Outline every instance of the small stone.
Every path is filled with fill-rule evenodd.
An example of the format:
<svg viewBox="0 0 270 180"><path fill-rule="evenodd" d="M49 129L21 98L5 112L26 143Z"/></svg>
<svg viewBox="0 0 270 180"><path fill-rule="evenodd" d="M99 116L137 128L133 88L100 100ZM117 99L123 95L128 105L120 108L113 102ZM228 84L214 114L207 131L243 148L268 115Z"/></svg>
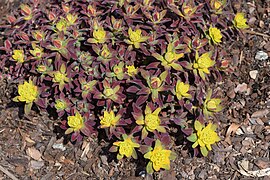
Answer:
<svg viewBox="0 0 270 180"><path fill-rule="evenodd" d="M58 144L56 143L52 145L52 148L55 149L60 149L61 151L65 151L66 149L66 148L62 143Z"/></svg>
<svg viewBox="0 0 270 180"><path fill-rule="evenodd" d="M269 112L269 110L267 109L263 109L265 110L259 110L255 112L250 116L253 118L260 118L266 116Z"/></svg>
<svg viewBox="0 0 270 180"><path fill-rule="evenodd" d="M249 72L250 77L255 80L258 74L258 70L253 70Z"/></svg>
<svg viewBox="0 0 270 180"><path fill-rule="evenodd" d="M40 169L41 168L45 165L44 161L39 161L31 160L30 163L30 167L34 169Z"/></svg>
<svg viewBox="0 0 270 180"><path fill-rule="evenodd" d="M262 51L258 51L256 54L255 59L258 60L267 60L268 58L268 54L266 52Z"/></svg>
<svg viewBox="0 0 270 180"><path fill-rule="evenodd" d="M243 84L238 84L236 88L234 90L235 93L239 92L242 93L247 91L248 87L246 83L241 83Z"/></svg>

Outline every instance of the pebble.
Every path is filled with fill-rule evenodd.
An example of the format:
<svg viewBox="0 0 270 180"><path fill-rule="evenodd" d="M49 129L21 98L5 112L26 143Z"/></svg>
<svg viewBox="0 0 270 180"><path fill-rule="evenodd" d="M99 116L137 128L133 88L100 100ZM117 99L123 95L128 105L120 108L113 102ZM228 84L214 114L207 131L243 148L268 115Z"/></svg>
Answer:
<svg viewBox="0 0 270 180"><path fill-rule="evenodd" d="M258 51L256 54L255 59L258 60L262 60L260 61L264 60L267 60L268 58L268 54L266 52L262 51Z"/></svg>
<svg viewBox="0 0 270 180"><path fill-rule="evenodd" d="M258 70L253 70L249 72L250 77L255 80L258 74Z"/></svg>

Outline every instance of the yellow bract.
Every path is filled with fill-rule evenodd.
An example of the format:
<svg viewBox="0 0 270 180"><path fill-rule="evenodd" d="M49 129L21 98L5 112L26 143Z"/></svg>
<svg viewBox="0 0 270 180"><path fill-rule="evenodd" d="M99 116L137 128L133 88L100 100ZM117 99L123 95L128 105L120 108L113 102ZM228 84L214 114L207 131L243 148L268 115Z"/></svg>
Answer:
<svg viewBox="0 0 270 180"><path fill-rule="evenodd" d="M69 79L67 77L66 73L63 73L59 71L57 71L52 75L54 75L53 80L53 82L56 82L62 84L63 83L64 85L64 83L69 81Z"/></svg>
<svg viewBox="0 0 270 180"><path fill-rule="evenodd" d="M152 172L152 166L155 171L159 171L162 168L169 170L170 168L170 160L172 159L171 156L171 151L163 148L160 141L158 140L156 140L155 146L153 150L149 152L144 155L144 158L149 159L150 159L150 161L147 166L147 172L151 174Z"/></svg>
<svg viewBox="0 0 270 180"><path fill-rule="evenodd" d="M199 144L201 152L203 156L207 156L208 152L208 151L212 150L211 145L219 141L220 141L220 139L218 135L215 131L217 127L211 123L209 123L205 128L199 121L195 121L195 130L197 131L196 136L197 134L197 139L192 146L194 148L198 146Z"/></svg>
<svg viewBox="0 0 270 180"><path fill-rule="evenodd" d="M99 27L96 29L94 29L93 34L94 40L95 38L96 43L104 43L106 40L106 31L102 28L104 27Z"/></svg>
<svg viewBox="0 0 270 180"><path fill-rule="evenodd" d="M143 42L144 42L149 38L146 36L142 36L141 32L142 33L143 32L139 29L136 29L134 32L130 27L128 30L129 39L131 39L126 41L129 45L130 44L134 45L135 48L139 48L140 47L140 43Z"/></svg>
<svg viewBox="0 0 270 180"><path fill-rule="evenodd" d="M217 44L223 41L221 41L222 36L221 32L218 28L212 27L210 27L209 30L209 35L214 43L215 44Z"/></svg>
<svg viewBox="0 0 270 180"><path fill-rule="evenodd" d="M68 13L66 17L67 19L67 23L69 26L75 24L76 21L78 17L77 15Z"/></svg>
<svg viewBox="0 0 270 180"><path fill-rule="evenodd" d="M84 126L84 120L80 113L78 111L77 113L76 111L75 116L68 116L68 124L70 128L65 132L69 131L67 132L77 131L83 128Z"/></svg>
<svg viewBox="0 0 270 180"><path fill-rule="evenodd" d="M57 101L56 99L55 108L58 110L63 110L67 108L67 103L64 101L60 99L58 99Z"/></svg>
<svg viewBox="0 0 270 180"><path fill-rule="evenodd" d="M121 159L125 156L129 158L130 157L135 153L135 149L133 148L137 148L141 146L137 143L135 143L132 141L132 137L126 136L128 135L123 135L124 139L124 141L121 141L115 142L112 144L119 147L119 159Z"/></svg>
<svg viewBox="0 0 270 180"><path fill-rule="evenodd" d="M30 50L30 52L35 58L39 60L40 59L42 58L43 52L43 48L40 47L40 48L35 45L33 45L33 50Z"/></svg>
<svg viewBox="0 0 270 180"><path fill-rule="evenodd" d="M137 74L138 73L138 69L134 67L136 66L132 65L129 65L131 66L127 65L126 68L127 68L127 72L129 76L133 76Z"/></svg>
<svg viewBox="0 0 270 180"><path fill-rule="evenodd" d="M103 45L100 55L101 57L107 59L111 58L111 53L109 49L106 44L104 45Z"/></svg>
<svg viewBox="0 0 270 180"><path fill-rule="evenodd" d="M207 52L203 54L202 54L199 58L197 53L196 51L196 57L194 65L193 63L193 68L198 70L199 74L201 77L201 78L205 79L205 77L204 73L209 74L210 74L210 72L208 68L212 67L215 63L216 62L212 60L210 56L210 54L211 53Z"/></svg>
<svg viewBox="0 0 270 180"><path fill-rule="evenodd" d="M18 90L19 96L16 97L18 101L29 103L31 103L35 101L37 99L38 95L38 87L34 85L32 81L30 79L29 82L26 82L25 80L24 84L20 84L18 87Z"/></svg>
<svg viewBox="0 0 270 180"><path fill-rule="evenodd" d="M206 117L211 116L212 116L213 113L218 112L222 110L222 106L220 105L221 101L221 99L215 98L211 98L212 94L212 90L209 90L207 93L206 98L203 105L203 112Z"/></svg>
<svg viewBox="0 0 270 180"><path fill-rule="evenodd" d="M116 125L120 119L122 117L119 115L115 116L114 112L113 111L107 112L109 111L104 111L104 113L103 117L100 118L101 129L102 128L104 128L116 126Z"/></svg>
<svg viewBox="0 0 270 180"><path fill-rule="evenodd" d="M161 108L157 108L156 110L152 112L151 108L148 106L146 106L145 113L145 117L141 116L140 119L137 119L136 122L139 125L144 125L143 133L148 133L147 132L147 131L152 132L156 130L165 134L166 130L163 126L160 126L161 121L158 115L161 110ZM148 134L144 134L146 135Z"/></svg>
<svg viewBox="0 0 270 180"><path fill-rule="evenodd" d="M233 19L233 23L236 28L243 29L250 27L246 24L247 20L244 16L245 16L244 13L237 13L235 16L234 21Z"/></svg>
<svg viewBox="0 0 270 180"><path fill-rule="evenodd" d="M60 31L64 31L65 32L67 27L68 27L67 21L63 18L62 17L56 25L57 30Z"/></svg>
<svg viewBox="0 0 270 180"><path fill-rule="evenodd" d="M188 93L190 86L189 84L186 84L182 82L179 80L178 79L176 86L176 90L175 88L177 99L180 100L183 98L181 97L190 98L191 98L191 95Z"/></svg>
<svg viewBox="0 0 270 180"><path fill-rule="evenodd" d="M24 61L24 51L22 50L13 50L13 53L12 58L16 61L20 63L23 63Z"/></svg>

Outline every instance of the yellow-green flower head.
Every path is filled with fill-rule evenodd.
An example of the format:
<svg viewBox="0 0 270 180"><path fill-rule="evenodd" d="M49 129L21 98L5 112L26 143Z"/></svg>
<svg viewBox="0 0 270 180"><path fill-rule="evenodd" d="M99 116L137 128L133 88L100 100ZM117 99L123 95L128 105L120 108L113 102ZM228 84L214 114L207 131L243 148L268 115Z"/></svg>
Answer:
<svg viewBox="0 0 270 180"><path fill-rule="evenodd" d="M104 44L101 51L100 55L101 57L106 59L111 58L111 53L109 49L106 44Z"/></svg>
<svg viewBox="0 0 270 180"><path fill-rule="evenodd" d="M221 41L222 37L221 31L217 28L213 27L210 27L209 30L209 35L214 43L215 44L219 44L217 43L223 42Z"/></svg>
<svg viewBox="0 0 270 180"><path fill-rule="evenodd" d="M125 155L128 158L132 156L135 156L134 158L136 158L136 154L135 148L139 148L140 146L139 144L134 142L132 137L128 136L125 134L123 135L124 141L121 141L115 142L112 144L119 147L119 154L117 155L117 159L122 159Z"/></svg>
<svg viewBox="0 0 270 180"><path fill-rule="evenodd" d="M38 87L34 85L32 81L30 79L29 82L27 82L25 81L22 85L21 83L18 87L18 90L19 96L15 97L14 100L17 101L17 100L21 102L31 103L33 102L37 99L38 95Z"/></svg>
<svg viewBox="0 0 270 180"><path fill-rule="evenodd" d="M65 110L67 108L67 104L64 100L58 99L57 99L55 104L55 108L58 110Z"/></svg>
<svg viewBox="0 0 270 180"><path fill-rule="evenodd" d="M125 41L129 44L133 44L135 48L139 48L140 47L140 43L142 42L144 42L149 38L146 36L142 36L142 31L140 29L136 29L134 32L129 26L128 32L129 38L129 40Z"/></svg>
<svg viewBox="0 0 270 180"><path fill-rule="evenodd" d="M199 121L195 121L195 130L198 132L194 135L191 135L195 137L195 141L191 148L193 148L197 147L199 144L201 152L203 156L207 156L208 155L208 151L212 150L211 145L219 141L220 141L220 139L218 135L215 131L217 127L217 126L210 123L205 127ZM196 138L195 136L196 134Z"/></svg>
<svg viewBox="0 0 270 180"><path fill-rule="evenodd" d="M121 117L120 115L115 116L115 113L113 111L107 112L109 111L104 111L104 113L103 117L100 118L101 129L102 128L112 127L116 126Z"/></svg>
<svg viewBox="0 0 270 180"><path fill-rule="evenodd" d="M233 19L233 23L236 28L243 29L250 27L246 24L247 20L244 16L246 15L244 13L240 13L238 12L235 16L234 21Z"/></svg>
<svg viewBox="0 0 270 180"><path fill-rule="evenodd" d="M30 52L35 58L40 59L42 58L43 52L43 48L35 47L34 46L33 50L30 50Z"/></svg>
<svg viewBox="0 0 270 180"><path fill-rule="evenodd" d="M151 87L151 89L158 89L162 84L162 80L158 77L151 77L150 83Z"/></svg>
<svg viewBox="0 0 270 180"><path fill-rule="evenodd" d="M132 65L128 66L130 65L128 65L126 66L127 70L127 74L132 77L133 76L137 74L138 73L138 69L134 67L136 66Z"/></svg>
<svg viewBox="0 0 270 180"><path fill-rule="evenodd" d="M124 77L124 72L123 68L124 66L124 62L120 62L119 64L114 66L113 69L113 71L116 77L120 80L122 80Z"/></svg>
<svg viewBox="0 0 270 180"><path fill-rule="evenodd" d="M20 63L23 63L24 61L24 51L22 50L13 50L13 53L12 58L16 61Z"/></svg>
<svg viewBox="0 0 270 180"><path fill-rule="evenodd" d="M203 112L206 117L211 116L214 114L212 113L218 112L222 110L222 107L220 103L221 103L221 99L215 98L211 98L212 94L212 90L208 90L205 101L204 100L203 108Z"/></svg>
<svg viewBox="0 0 270 180"><path fill-rule="evenodd" d="M67 79L67 74L65 73L59 72L61 71L58 71L54 72L53 82L56 82L61 84L69 81L68 77Z"/></svg>
<svg viewBox="0 0 270 180"><path fill-rule="evenodd" d="M144 127L142 131L142 135L143 139L147 136L147 131L152 132L156 130L165 134L166 130L163 126L159 125L161 124L161 121L159 117L159 113L161 110L161 108L157 108L156 110L152 112L151 108L147 105L145 111L145 117L141 116L140 119L137 119L136 122L139 125L143 125Z"/></svg>
<svg viewBox="0 0 270 180"><path fill-rule="evenodd" d="M45 73L47 71L47 67L44 65L38 65L37 70L37 71L41 73Z"/></svg>
<svg viewBox="0 0 270 180"><path fill-rule="evenodd" d="M57 21L56 28L58 31L64 31L65 32L67 27L68 27L67 21L63 18L62 17L59 21L58 23Z"/></svg>
<svg viewBox="0 0 270 180"><path fill-rule="evenodd" d="M115 94L114 90L111 88L105 88L103 92L103 94L107 97L109 97Z"/></svg>
<svg viewBox="0 0 270 180"><path fill-rule="evenodd" d="M84 127L84 120L80 113L78 111L77 113L76 111L75 116L68 116L68 125L70 128L71 129L74 131L78 131Z"/></svg>
<svg viewBox="0 0 270 180"><path fill-rule="evenodd" d="M154 149L151 151L147 152L144 156L144 158L149 159L150 159L149 164L148 162L147 169L146 167L148 173L151 174L153 173L153 168L155 171L159 171L162 168L169 170L170 168L170 160L174 159L173 155L172 154L171 150L166 150L168 149L163 148L161 142L158 140L156 140Z"/></svg>
<svg viewBox="0 0 270 180"><path fill-rule="evenodd" d="M176 61L181 58L183 57L183 53L177 54L172 43L169 43L167 48L167 52L166 52L164 57L168 64L170 64L174 61Z"/></svg>
<svg viewBox="0 0 270 180"><path fill-rule="evenodd" d="M177 99L180 100L184 97L185 98L191 98L191 95L188 93L190 86L189 84L186 84L182 82L179 80L178 79L176 86L175 92L176 92Z"/></svg>
<svg viewBox="0 0 270 180"><path fill-rule="evenodd" d="M158 115L161 110L161 108L157 108L154 112L151 112L150 108L147 106L148 109L145 111L147 112L145 116L145 124L146 130L150 131L151 132L152 132L157 129L160 125L160 119Z"/></svg>
<svg viewBox="0 0 270 180"><path fill-rule="evenodd" d="M104 43L106 40L106 31L102 28L104 27L98 27L98 28L93 30L93 36L95 40L96 43Z"/></svg>
<svg viewBox="0 0 270 180"><path fill-rule="evenodd" d="M208 74L210 74L209 70L207 69L211 67L215 64L215 61L212 60L210 56L210 53L207 52L203 54L198 58L196 58L196 62L193 65L194 68L197 69L202 72Z"/></svg>
<svg viewBox="0 0 270 180"><path fill-rule="evenodd" d="M68 13L66 17L67 19L67 24L68 26L73 25L74 25L78 17L78 16L74 14Z"/></svg>

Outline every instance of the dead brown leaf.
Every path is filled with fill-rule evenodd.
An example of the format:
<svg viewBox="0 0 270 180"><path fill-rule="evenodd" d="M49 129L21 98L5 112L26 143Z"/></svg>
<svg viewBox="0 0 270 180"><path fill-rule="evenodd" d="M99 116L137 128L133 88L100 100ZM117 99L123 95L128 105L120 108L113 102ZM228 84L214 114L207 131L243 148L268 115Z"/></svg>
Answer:
<svg viewBox="0 0 270 180"><path fill-rule="evenodd" d="M42 156L40 152L34 147L29 147L31 148L28 148L26 152L27 154L28 155L32 158L37 161L41 160L41 156Z"/></svg>
<svg viewBox="0 0 270 180"><path fill-rule="evenodd" d="M240 124L232 123L228 129L226 133L225 141L230 144L231 144L231 139L230 141L231 134L233 136L236 132L237 130L240 126Z"/></svg>

